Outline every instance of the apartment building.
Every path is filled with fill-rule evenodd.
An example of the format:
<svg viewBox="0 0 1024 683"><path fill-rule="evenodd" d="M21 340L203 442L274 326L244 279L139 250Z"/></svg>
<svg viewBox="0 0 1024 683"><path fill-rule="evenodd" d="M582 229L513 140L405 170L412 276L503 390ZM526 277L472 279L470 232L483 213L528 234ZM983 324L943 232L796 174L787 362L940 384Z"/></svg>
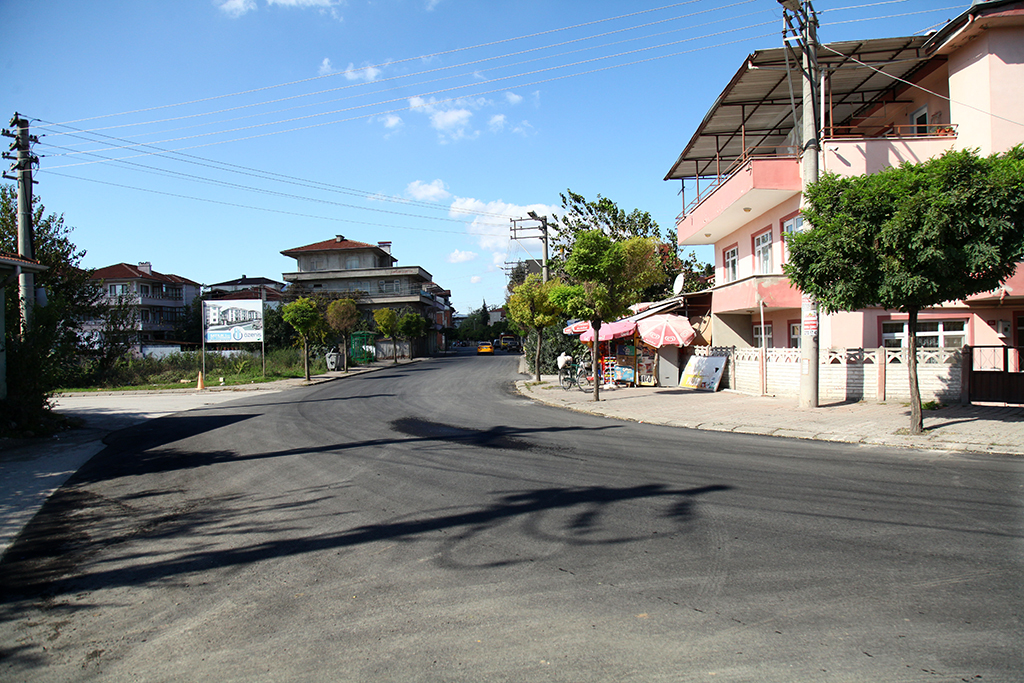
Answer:
<svg viewBox="0 0 1024 683"><path fill-rule="evenodd" d="M177 275L160 273L153 270L151 262L142 262L137 265L121 263L94 270L90 278L101 283L104 296L109 302L123 296L129 296L137 308L136 326L139 332L139 352L143 345L155 342L173 341L173 331L183 322L187 308L200 294L201 285L187 278ZM98 335L101 324L94 322L87 324L86 329Z"/></svg>
<svg viewBox="0 0 1024 683"><path fill-rule="evenodd" d="M391 242L384 241L372 244L350 240L341 235L337 235L332 239L286 250L280 253L296 260L297 271L282 274L284 281L314 292L320 291L330 295L349 296L355 300L359 309L366 315L379 308L408 309L421 314L434 323L434 333L428 336L425 352L431 353L444 346L443 329L451 326L450 292L433 282L431 274L420 266L397 266L398 260L391 253Z"/></svg>
<svg viewBox="0 0 1024 683"><path fill-rule="evenodd" d="M741 65L664 178L683 182L684 208L676 222L680 245L714 245L716 284L712 291L712 343L719 346L797 348L801 338L801 294L783 274L786 234L801 230L800 97L799 49L788 53L782 47L754 52ZM933 35L864 40L820 45L817 54L822 73L819 169L847 176L871 173L900 163L922 161L953 149L978 149L982 155L1004 152L1024 140L1024 2L994 0L975 4ZM1024 268L1019 271L995 291L921 311L918 329L919 344L934 348L958 348L964 345L1024 345ZM820 316L819 347L905 347L907 315L881 308ZM798 95L791 99L790 84Z"/></svg>

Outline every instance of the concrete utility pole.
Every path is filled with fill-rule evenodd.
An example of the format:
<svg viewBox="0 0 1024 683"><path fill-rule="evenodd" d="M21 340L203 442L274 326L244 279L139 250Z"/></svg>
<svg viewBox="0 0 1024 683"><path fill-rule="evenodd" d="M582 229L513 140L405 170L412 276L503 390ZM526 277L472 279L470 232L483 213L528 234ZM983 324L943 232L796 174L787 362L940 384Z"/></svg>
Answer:
<svg viewBox="0 0 1024 683"><path fill-rule="evenodd" d="M39 159L31 154L31 144L39 141L29 134L29 122L16 112L9 123L17 131L2 130L2 136L15 138L10 147L11 151L17 151L16 157L6 153L2 154L5 159L15 159L10 169L17 172L16 176L3 175L4 178L18 181L18 256L29 259L34 259L34 242L32 220L32 166ZM31 325L32 304L35 298L34 274L23 270L19 275L19 296L21 319L21 337L26 335Z"/></svg>
<svg viewBox="0 0 1024 683"><path fill-rule="evenodd" d="M513 239L519 239L519 230L540 230L539 238L542 242L542 281L546 283L549 279L548 258L548 216L540 216L534 211L530 211L527 215L533 220L541 223L540 228L519 228L516 223L527 220L522 218L516 219L510 219L512 225L511 230ZM525 237L538 237L535 235L525 235Z"/></svg>
<svg viewBox="0 0 1024 683"><path fill-rule="evenodd" d="M817 47L817 19L810 0L778 0L784 9L783 16L788 29L797 36L802 51L801 168L802 191L801 198L801 211L806 207L808 185L818 180L820 147L816 112L818 76ZM819 308L816 300L804 293L801 304L801 367L799 405L803 408L815 408L819 406ZM792 18L797 20L799 31L793 26ZM812 228L805 220L804 229Z"/></svg>

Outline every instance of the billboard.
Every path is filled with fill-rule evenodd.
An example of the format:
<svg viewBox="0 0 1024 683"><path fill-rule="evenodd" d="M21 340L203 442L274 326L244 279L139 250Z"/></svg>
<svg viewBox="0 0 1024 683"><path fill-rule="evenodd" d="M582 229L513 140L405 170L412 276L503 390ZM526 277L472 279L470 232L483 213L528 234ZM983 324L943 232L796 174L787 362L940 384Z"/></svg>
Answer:
<svg viewBox="0 0 1024 683"><path fill-rule="evenodd" d="M204 342L209 343L230 343L263 342L263 302L259 300L219 300L217 301L203 301L203 314Z"/></svg>

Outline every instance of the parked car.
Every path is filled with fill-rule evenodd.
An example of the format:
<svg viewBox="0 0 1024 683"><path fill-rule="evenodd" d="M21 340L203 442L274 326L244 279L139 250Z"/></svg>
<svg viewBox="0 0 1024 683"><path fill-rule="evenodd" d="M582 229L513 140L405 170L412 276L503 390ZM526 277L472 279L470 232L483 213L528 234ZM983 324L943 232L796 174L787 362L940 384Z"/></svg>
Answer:
<svg viewBox="0 0 1024 683"><path fill-rule="evenodd" d="M494 347L492 343L485 341L480 341L477 347L477 354L494 354Z"/></svg>

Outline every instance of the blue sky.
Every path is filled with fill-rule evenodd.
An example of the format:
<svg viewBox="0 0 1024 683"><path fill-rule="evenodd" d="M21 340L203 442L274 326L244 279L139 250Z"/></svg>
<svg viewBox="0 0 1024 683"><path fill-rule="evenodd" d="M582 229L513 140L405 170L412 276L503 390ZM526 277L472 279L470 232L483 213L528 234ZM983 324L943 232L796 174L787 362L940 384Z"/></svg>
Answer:
<svg viewBox="0 0 1024 683"><path fill-rule="evenodd" d="M0 115L5 125L15 111L30 118L41 160L35 189L49 212L63 213L88 267L151 261L154 269L210 284L247 275L279 279L296 265L279 251L336 236L367 242L391 241L400 265L418 265L430 272L462 313L504 301L505 263L541 256L538 240L510 241L509 218L556 212L567 187L592 199L601 193L626 210L645 209L667 231L681 208L678 184L661 180L715 99L751 51L780 45L782 20L777 0L605 1L481 0L0 0L0 26L4 26ZM822 41L916 34L942 25L970 4L945 0L818 0Z"/></svg>

